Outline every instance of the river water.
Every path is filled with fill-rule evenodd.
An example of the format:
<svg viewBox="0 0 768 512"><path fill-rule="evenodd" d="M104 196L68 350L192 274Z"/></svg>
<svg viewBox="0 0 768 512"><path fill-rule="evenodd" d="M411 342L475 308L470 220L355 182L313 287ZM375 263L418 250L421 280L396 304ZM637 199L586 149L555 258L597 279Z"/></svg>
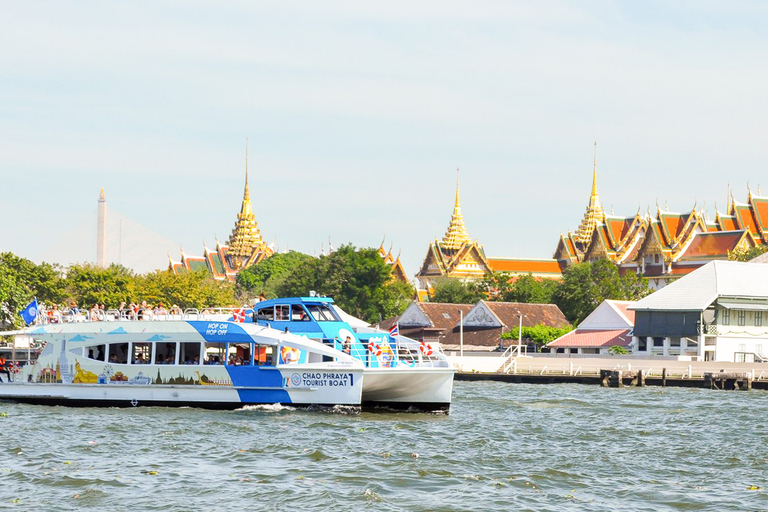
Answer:
<svg viewBox="0 0 768 512"><path fill-rule="evenodd" d="M225 412L173 408L81 409L0 403L0 427L3 433L0 463L0 509L23 510L440 510L768 510L768 392L729 392L674 388L610 389L580 385L533 385L484 382L456 382L451 415L340 411L329 412L270 407Z"/></svg>

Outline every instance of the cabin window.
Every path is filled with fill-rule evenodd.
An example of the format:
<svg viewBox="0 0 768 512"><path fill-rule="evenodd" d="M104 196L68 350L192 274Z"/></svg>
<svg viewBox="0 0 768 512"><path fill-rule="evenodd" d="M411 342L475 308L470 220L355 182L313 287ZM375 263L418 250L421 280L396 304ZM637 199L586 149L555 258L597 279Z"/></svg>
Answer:
<svg viewBox="0 0 768 512"><path fill-rule="evenodd" d="M84 347L84 356L90 359L97 360L102 362L106 360L106 345L100 345Z"/></svg>
<svg viewBox="0 0 768 512"><path fill-rule="evenodd" d="M201 344L198 342L181 342L179 345L179 363L189 365L200 365L200 360Z"/></svg>
<svg viewBox="0 0 768 512"><path fill-rule="evenodd" d="M132 355L131 360L133 364L148 364L151 359L151 343L132 343Z"/></svg>
<svg viewBox="0 0 768 512"><path fill-rule="evenodd" d="M310 319L308 313L304 310L302 306L298 305L293 305L291 313L291 321L309 321Z"/></svg>
<svg viewBox="0 0 768 512"><path fill-rule="evenodd" d="M757 326L762 326L762 311L756 311L754 314L754 325Z"/></svg>
<svg viewBox="0 0 768 512"><path fill-rule="evenodd" d="M270 307L266 307L258 310L257 317L258 320L270 321L274 321L274 313L273 308L271 305Z"/></svg>
<svg viewBox="0 0 768 512"><path fill-rule="evenodd" d="M745 326L746 324L746 311L744 310L738 310L737 313L737 325L741 326Z"/></svg>
<svg viewBox="0 0 768 512"><path fill-rule="evenodd" d="M127 364L128 358L128 343L114 343L109 345L109 362L115 364Z"/></svg>
<svg viewBox="0 0 768 512"><path fill-rule="evenodd" d="M251 345L247 343L230 343L228 347L228 355L226 364L239 366L242 365L251 365Z"/></svg>
<svg viewBox="0 0 768 512"><path fill-rule="evenodd" d="M670 340L670 347L680 347L681 345L681 338L677 337L671 337Z"/></svg>
<svg viewBox="0 0 768 512"><path fill-rule="evenodd" d="M275 307L275 321L290 321L290 305L279 305Z"/></svg>
<svg viewBox="0 0 768 512"><path fill-rule="evenodd" d="M254 345L254 364L261 366L274 366L274 347L269 345Z"/></svg>
<svg viewBox="0 0 768 512"><path fill-rule="evenodd" d="M320 304L316 304L314 305L307 305L309 311L315 320L319 322L326 321L338 321L335 315L332 311L330 307Z"/></svg>
<svg viewBox="0 0 768 512"><path fill-rule="evenodd" d="M663 347L664 345L664 337L654 337L653 340L653 346L656 347Z"/></svg>
<svg viewBox="0 0 768 512"><path fill-rule="evenodd" d="M209 365L223 365L226 357L226 344L224 343L209 342L205 344L205 355L204 364Z"/></svg>
<svg viewBox="0 0 768 512"><path fill-rule="evenodd" d="M721 313L720 324L721 325L730 325L730 310L726 309L720 309L719 312Z"/></svg>
<svg viewBox="0 0 768 512"><path fill-rule="evenodd" d="M176 358L176 343L162 343L158 342L160 343L156 343L155 352L155 364L175 364Z"/></svg>

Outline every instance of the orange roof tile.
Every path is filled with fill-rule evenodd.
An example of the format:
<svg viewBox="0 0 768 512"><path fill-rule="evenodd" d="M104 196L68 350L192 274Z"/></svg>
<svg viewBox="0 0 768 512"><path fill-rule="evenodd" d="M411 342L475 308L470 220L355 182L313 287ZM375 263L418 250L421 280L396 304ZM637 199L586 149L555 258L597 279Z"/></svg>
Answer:
<svg viewBox="0 0 768 512"><path fill-rule="evenodd" d="M738 231L726 231L711 233L700 233L696 235L679 260L691 260L721 258L727 258L728 251L733 251L744 235L744 230Z"/></svg>
<svg viewBox="0 0 768 512"><path fill-rule="evenodd" d="M561 263L553 259L538 260L522 259L500 258L490 258L487 260L490 267L493 271L499 271L520 273L551 274L559 276L562 274L562 267Z"/></svg>

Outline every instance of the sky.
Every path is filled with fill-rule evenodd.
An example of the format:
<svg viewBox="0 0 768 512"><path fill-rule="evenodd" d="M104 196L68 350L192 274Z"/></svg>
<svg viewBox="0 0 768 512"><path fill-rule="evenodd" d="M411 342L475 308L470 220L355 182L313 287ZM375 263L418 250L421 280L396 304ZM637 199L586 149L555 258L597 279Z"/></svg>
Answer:
<svg viewBox="0 0 768 512"><path fill-rule="evenodd" d="M261 233L279 248L318 254L322 245L351 243L359 247L393 247L411 276L418 271L431 241L444 235L453 207L458 167L464 220L470 236L482 243L488 257L552 258L560 233L577 230L590 195L595 140L599 194L605 210L628 216L666 206L673 212L705 207L711 217L725 209L729 185L741 202L761 185L768 160L768 40L768 4L763 2L679 1L392 1L384 2L326 1L268 1L2 2L0 16L0 249L40 262L66 258L61 243L95 261L95 245L66 235L73 226L92 223L94 240L98 191L104 187L109 207L193 255L229 237L242 199L247 137L251 196Z"/></svg>

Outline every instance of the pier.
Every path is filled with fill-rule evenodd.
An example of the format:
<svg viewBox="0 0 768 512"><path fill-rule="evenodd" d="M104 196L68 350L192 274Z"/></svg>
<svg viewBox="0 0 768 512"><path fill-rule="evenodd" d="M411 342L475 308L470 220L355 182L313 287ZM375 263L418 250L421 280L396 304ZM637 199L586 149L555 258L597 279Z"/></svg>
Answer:
<svg viewBox="0 0 768 512"><path fill-rule="evenodd" d="M494 356L480 356L450 357L457 369L456 380L475 381L497 381L515 383L544 384L572 383L612 387L643 387L647 386L699 388L717 390L768 390L768 363L736 363L685 361L665 358L589 357L568 358L545 355L516 357L512 362L495 354Z"/></svg>

